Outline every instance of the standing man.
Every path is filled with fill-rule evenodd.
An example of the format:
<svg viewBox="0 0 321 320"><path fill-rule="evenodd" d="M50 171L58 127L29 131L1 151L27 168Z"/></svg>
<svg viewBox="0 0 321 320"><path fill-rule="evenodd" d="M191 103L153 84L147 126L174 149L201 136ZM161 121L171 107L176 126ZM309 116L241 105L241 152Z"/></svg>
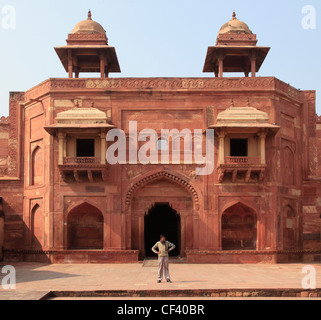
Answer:
<svg viewBox="0 0 321 320"><path fill-rule="evenodd" d="M161 283L164 273L166 279L168 283L171 283L170 275L169 270L169 252L175 249L176 246L168 241L166 241L166 237L163 235L160 236L160 241L155 244L152 249L152 251L156 254L158 254L158 283Z"/></svg>

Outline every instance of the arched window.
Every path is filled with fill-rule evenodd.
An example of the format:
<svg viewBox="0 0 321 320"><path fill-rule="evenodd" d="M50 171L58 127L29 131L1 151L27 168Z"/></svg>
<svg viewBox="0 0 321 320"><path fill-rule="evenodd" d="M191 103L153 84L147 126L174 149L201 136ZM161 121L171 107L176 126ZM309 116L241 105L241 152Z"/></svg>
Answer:
<svg viewBox="0 0 321 320"><path fill-rule="evenodd" d="M294 154L292 150L288 147L284 147L282 151L282 171L283 183L287 185L294 185L295 180L294 161Z"/></svg>
<svg viewBox="0 0 321 320"><path fill-rule="evenodd" d="M31 157L31 179L30 184L33 185L42 185L44 182L44 169L43 165L44 161L43 157L43 153L42 149L38 146L33 150Z"/></svg>
<svg viewBox="0 0 321 320"><path fill-rule="evenodd" d="M293 249L295 248L296 238L295 240L296 234L296 216L295 212L292 207L289 205L284 208L283 229L283 248L286 249Z"/></svg>

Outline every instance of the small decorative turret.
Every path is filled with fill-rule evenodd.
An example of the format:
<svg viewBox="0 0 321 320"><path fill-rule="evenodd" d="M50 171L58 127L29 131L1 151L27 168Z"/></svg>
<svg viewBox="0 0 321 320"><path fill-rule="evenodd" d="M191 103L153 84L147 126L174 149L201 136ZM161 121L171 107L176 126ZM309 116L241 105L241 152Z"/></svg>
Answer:
<svg viewBox="0 0 321 320"><path fill-rule="evenodd" d="M92 73L99 72L102 79L103 78L107 78L110 72L120 72L119 64L115 48L108 45L108 40L104 28L98 23L92 20L92 14L89 9L87 19L80 22L76 25L71 34L68 35L67 46L59 47L55 48L56 51L66 71L69 75L69 78L73 78L73 74L77 79L80 73Z"/></svg>
<svg viewBox="0 0 321 320"><path fill-rule="evenodd" d="M247 78L251 72L253 78L255 77L267 55L270 49L271 48L257 46L257 37L252 32L247 24L237 19L235 11L233 11L232 19L223 25L219 31L215 46L209 47L203 72L213 72L216 77L223 77L223 72L239 72L244 73Z"/></svg>

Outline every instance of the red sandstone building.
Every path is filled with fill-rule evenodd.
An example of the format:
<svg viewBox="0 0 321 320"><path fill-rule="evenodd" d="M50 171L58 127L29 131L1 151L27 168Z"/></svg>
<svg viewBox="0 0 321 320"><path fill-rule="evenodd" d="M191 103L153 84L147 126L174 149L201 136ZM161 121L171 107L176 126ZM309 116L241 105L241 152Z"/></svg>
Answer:
<svg viewBox="0 0 321 320"><path fill-rule="evenodd" d="M36 261L58 263L136 262L151 254L151 246L157 241L160 232L165 232L170 240L178 245L174 254L191 263L269 263L320 260L321 168L321 120L315 112L315 91L300 91L273 77L255 77L270 49L258 46L256 35L233 14L232 19L221 28L215 46L209 47L203 72L211 73L210 78L110 78L108 74L121 71L115 49L109 46L105 31L89 14L88 19L79 23L68 37L67 45L55 49L69 77L64 79L50 79L25 92L10 92L10 116L0 120L0 195L3 201L4 229L0 237L4 258L8 261ZM116 127L128 133L129 121L138 121L138 130L153 128L159 135L162 129L215 129L215 172L208 176L195 175L197 164L156 164L148 165L124 163L112 166L106 162L106 134ZM78 78L85 72L99 73L99 78ZM242 77L223 77L228 73L243 73ZM176 141L166 141L168 148Z"/></svg>

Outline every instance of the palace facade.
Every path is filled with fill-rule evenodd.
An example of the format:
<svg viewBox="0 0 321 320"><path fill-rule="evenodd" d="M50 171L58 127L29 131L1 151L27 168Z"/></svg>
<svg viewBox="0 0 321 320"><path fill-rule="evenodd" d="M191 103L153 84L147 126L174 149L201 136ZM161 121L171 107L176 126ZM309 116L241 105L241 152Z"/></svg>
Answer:
<svg viewBox="0 0 321 320"><path fill-rule="evenodd" d="M211 76L206 78L110 78L110 73L121 72L115 48L109 45L104 28L93 20L89 11L87 20L78 23L68 38L66 46L54 48L69 77L61 79L51 78L25 92L10 92L9 118L0 118L0 243L3 248L3 258L7 261L23 261L61 263L133 263L151 256L151 247L163 232L177 247L173 255L189 263L276 263L321 260L321 119L315 114L316 91L301 91L273 77L255 77L271 48L257 46L257 38L245 23L237 19L236 15L220 29L216 44L208 48L204 69ZM175 144L186 146L180 137L166 140L160 137L162 129L214 130L214 173L204 176L196 175L196 169L200 166L195 161L142 164L125 163L112 165L106 162L106 152L112 143L106 141L106 135L115 128L123 130L129 139L129 125L130 121L137 121L138 132L149 127L158 134L157 151L172 150ZM98 78L80 78L82 73L99 73ZM226 77L226 73L236 73L237 77ZM201 144L205 153L206 145L204 138ZM127 141L130 146L138 141Z"/></svg>

